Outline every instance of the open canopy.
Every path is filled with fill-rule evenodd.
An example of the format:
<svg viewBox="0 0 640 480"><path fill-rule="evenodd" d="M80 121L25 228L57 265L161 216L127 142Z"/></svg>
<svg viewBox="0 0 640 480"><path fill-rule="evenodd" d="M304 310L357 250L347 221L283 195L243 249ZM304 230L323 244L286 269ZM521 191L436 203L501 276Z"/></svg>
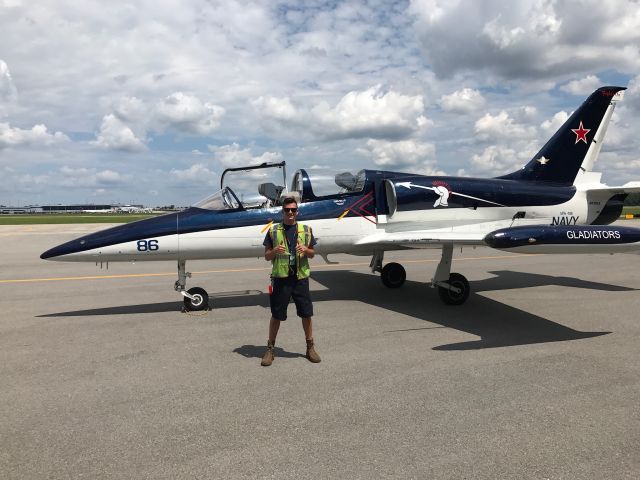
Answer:
<svg viewBox="0 0 640 480"><path fill-rule="evenodd" d="M344 171L337 174L323 169L314 169L309 172L303 169L296 171L291 182L291 189L287 190L284 184L285 179L275 178L273 169L283 169L280 173L284 173L284 162L276 164L263 164L255 166L226 169L221 178L221 189L204 199L196 203L194 207L210 210L251 209L266 208L281 205L283 199L288 195L293 195L302 203L310 201L352 193L362 192L366 182L366 170L361 170L355 174Z"/></svg>

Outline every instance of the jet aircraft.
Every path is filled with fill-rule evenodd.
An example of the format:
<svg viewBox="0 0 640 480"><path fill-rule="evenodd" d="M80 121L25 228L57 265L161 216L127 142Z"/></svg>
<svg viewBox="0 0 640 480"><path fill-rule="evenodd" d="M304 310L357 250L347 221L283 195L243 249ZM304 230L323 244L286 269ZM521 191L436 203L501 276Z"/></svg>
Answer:
<svg viewBox="0 0 640 480"><path fill-rule="evenodd" d="M440 248L442 255L431 282L446 305L464 304L470 293L469 283L463 275L451 272L454 246L481 245L503 250L536 253L623 252L640 248L640 229L609 225L620 216L624 200L629 193L640 191L640 181L613 187L601 183L601 173L592 172L615 106L623 97L624 87L607 86L597 89L566 121L531 160L519 170L496 178L475 178L425 175L377 170L362 170L355 174L347 172L335 174L334 192L322 195L306 169L297 170L288 189L285 162L227 169L222 176L220 190L186 210L115 227L87 235L52 248L41 255L41 259L78 262L151 261L177 261L178 277L174 289L183 296L186 310L203 310L209 307L208 293L200 287L186 289L186 261L194 259L260 257L263 253L262 241L269 226L280 219L282 198L293 195L299 200L299 219L313 228L321 255L340 253L371 256L371 270L381 274L382 283L389 288L400 288L406 279L406 271L399 263L383 263L385 251L418 248ZM282 169L283 184L262 183L257 186L260 202L242 201L224 179L229 172L253 172L261 169Z"/></svg>

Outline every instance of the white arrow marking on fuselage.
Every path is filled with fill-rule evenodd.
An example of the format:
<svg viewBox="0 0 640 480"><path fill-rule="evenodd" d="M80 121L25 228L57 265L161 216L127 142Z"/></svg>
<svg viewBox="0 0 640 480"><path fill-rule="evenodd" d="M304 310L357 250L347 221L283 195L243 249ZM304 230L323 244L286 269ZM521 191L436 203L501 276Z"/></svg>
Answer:
<svg viewBox="0 0 640 480"><path fill-rule="evenodd" d="M440 195L436 187L431 187L419 185L414 184L410 182L400 182L395 185L404 187L410 189L413 187L428 190L432 190ZM499 206L504 207L505 205L494 202L480 198L467 195L451 191L450 194L467 198ZM435 204L440 204L439 199ZM445 207L448 204L444 203Z"/></svg>

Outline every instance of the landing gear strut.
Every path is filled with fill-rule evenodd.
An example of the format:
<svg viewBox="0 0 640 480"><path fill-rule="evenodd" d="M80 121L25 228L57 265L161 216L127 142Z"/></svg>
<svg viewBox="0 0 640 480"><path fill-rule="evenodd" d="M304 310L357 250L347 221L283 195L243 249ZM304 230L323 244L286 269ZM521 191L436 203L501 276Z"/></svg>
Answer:
<svg viewBox="0 0 640 480"><path fill-rule="evenodd" d="M200 311L209 309L209 297L207 291L199 287L194 287L186 291L186 278L191 277L191 273L186 271L186 260L178 260L178 279L174 285L174 289L184 296L184 305L185 311Z"/></svg>
<svg viewBox="0 0 640 480"><path fill-rule="evenodd" d="M461 305L466 301L470 293L470 287L466 278L462 275L458 273L450 273L453 248L453 244L448 244L442 246L442 256L432 280L432 286L437 287L439 296L444 303L450 305Z"/></svg>
<svg viewBox="0 0 640 480"><path fill-rule="evenodd" d="M437 288L439 297L445 304L452 305L461 305L468 299L470 292L470 288L469 283L465 277L458 273L451 273L451 266L453 250L453 244L446 244L442 246L442 255L434 276L431 282L431 286ZM380 272L382 283L389 288L398 288L402 286L406 279L406 272L403 266L394 262L382 266L384 251L374 252L370 265L372 272Z"/></svg>

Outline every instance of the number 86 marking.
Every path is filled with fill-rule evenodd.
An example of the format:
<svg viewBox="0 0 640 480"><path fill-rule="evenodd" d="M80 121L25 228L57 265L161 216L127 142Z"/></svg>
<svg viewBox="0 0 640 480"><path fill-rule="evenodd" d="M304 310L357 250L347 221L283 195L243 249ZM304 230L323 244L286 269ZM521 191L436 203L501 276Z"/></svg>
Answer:
<svg viewBox="0 0 640 480"><path fill-rule="evenodd" d="M137 241L137 250L141 252L150 251L156 251L159 249L158 240L153 239L151 240L141 240Z"/></svg>

